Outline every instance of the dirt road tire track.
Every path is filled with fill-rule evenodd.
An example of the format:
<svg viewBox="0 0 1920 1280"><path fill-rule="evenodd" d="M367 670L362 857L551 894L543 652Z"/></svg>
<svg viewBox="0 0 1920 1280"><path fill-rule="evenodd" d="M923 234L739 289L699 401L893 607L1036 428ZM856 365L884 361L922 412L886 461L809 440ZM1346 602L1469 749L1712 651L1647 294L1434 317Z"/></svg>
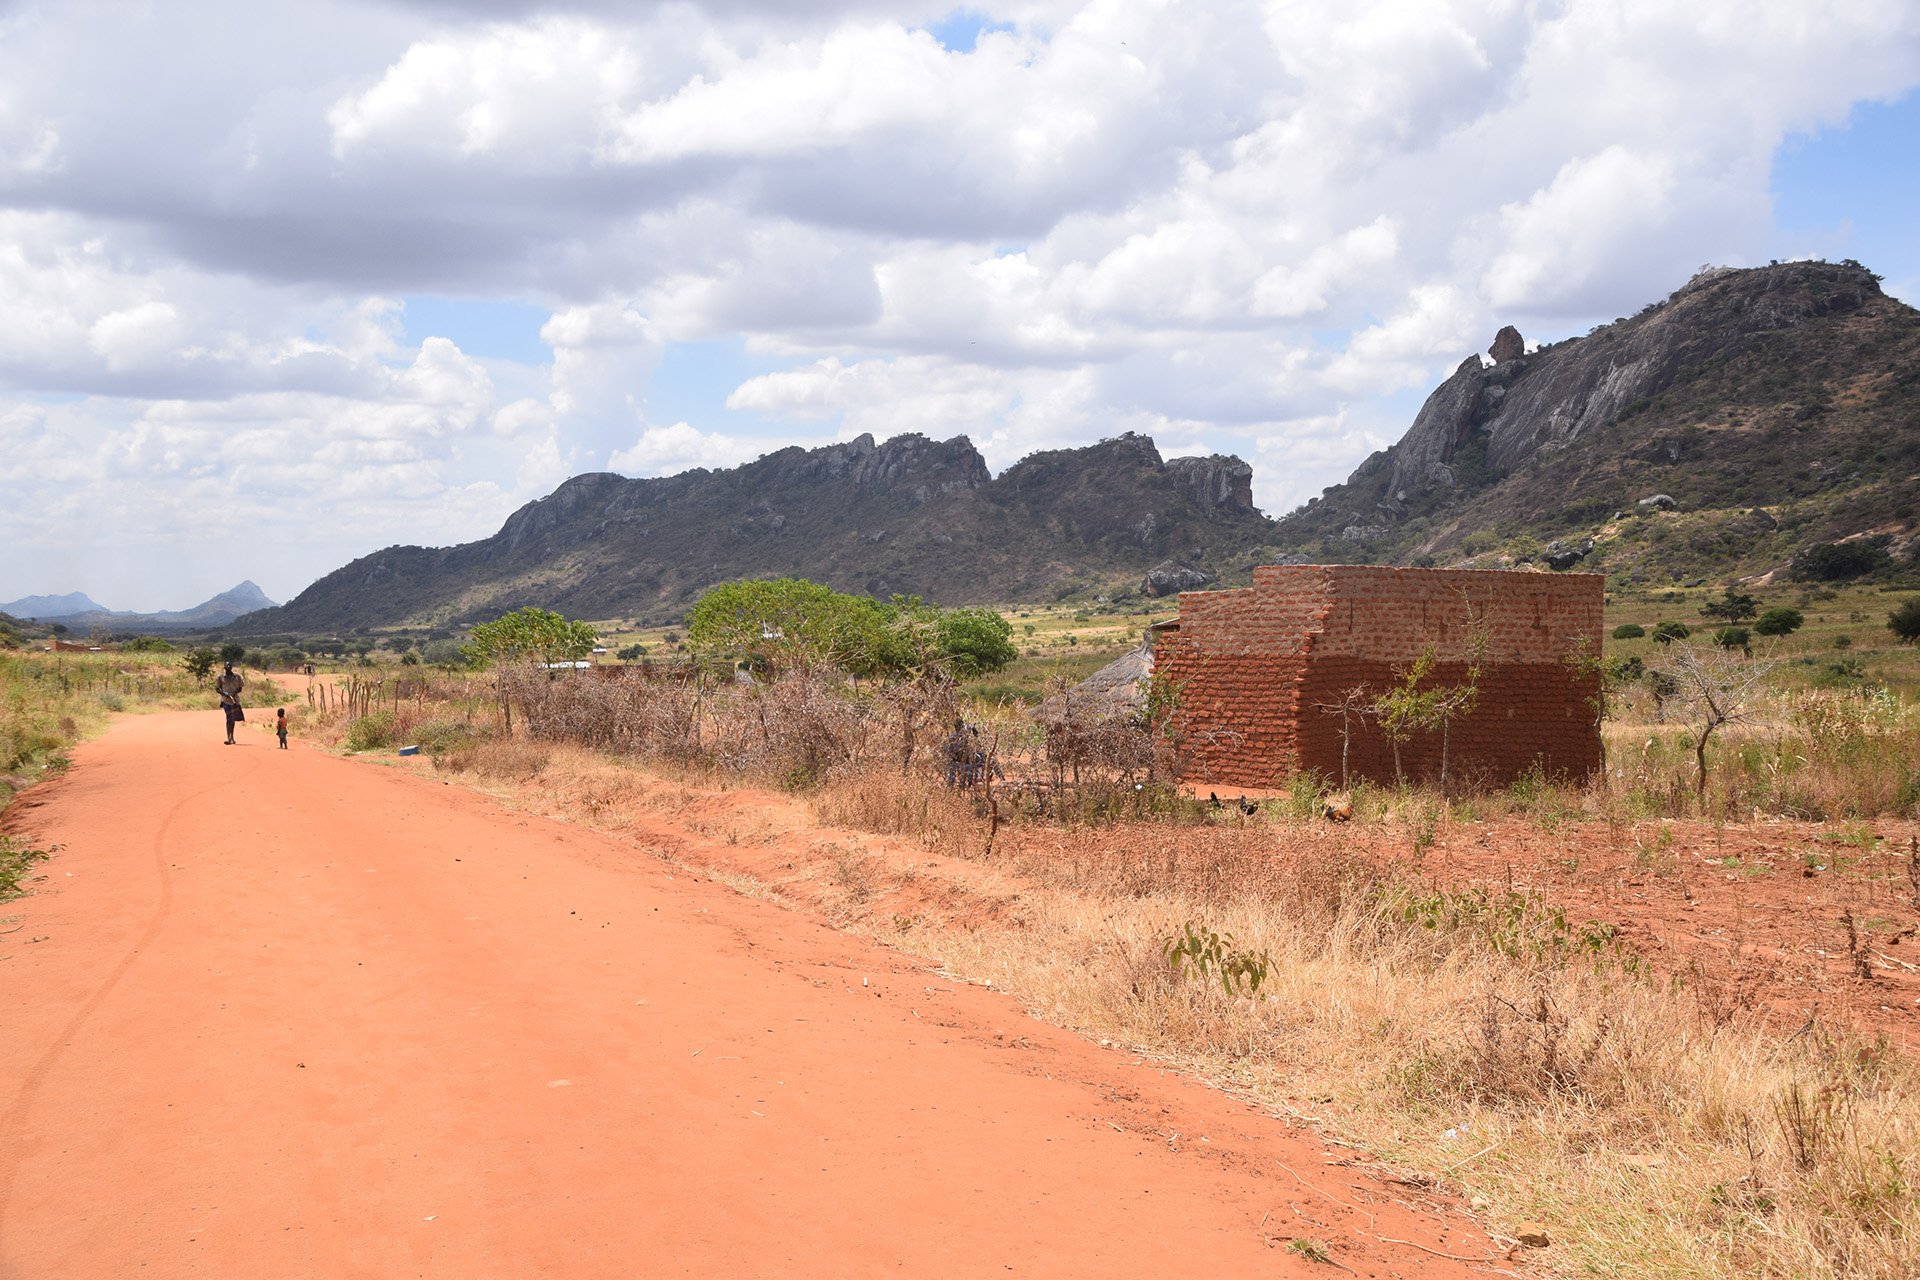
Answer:
<svg viewBox="0 0 1920 1280"><path fill-rule="evenodd" d="M166 835L183 809L222 790L219 783L186 796L167 812L153 838L152 845L159 898L148 926L96 990L89 996L29 1070L12 1104L0 1118L0 1152L19 1151L23 1124L39 1090L61 1054L139 958L158 937L172 909L173 888L165 851ZM0 1250L3 1247L18 1165L14 1159L0 1159Z"/></svg>
<svg viewBox="0 0 1920 1280"><path fill-rule="evenodd" d="M1497 1252L1471 1225L1399 1187L1332 1167L1315 1138L1200 1087L1025 1018L1008 998L941 979L896 954L670 869L624 842L501 810L474 794L314 751L273 752L263 734L223 748L205 714L131 717L76 753L74 770L7 815L11 831L64 845L37 894L0 910L26 922L0 955L0 1180L11 1192L0 1221L0 1275L10 1280L142 1276L288 1277L941 1276L1143 1276L1200 1266L1216 1276L1331 1275L1285 1245L1312 1238L1358 1276L1446 1277L1486 1272L1381 1237L1471 1257Z"/></svg>

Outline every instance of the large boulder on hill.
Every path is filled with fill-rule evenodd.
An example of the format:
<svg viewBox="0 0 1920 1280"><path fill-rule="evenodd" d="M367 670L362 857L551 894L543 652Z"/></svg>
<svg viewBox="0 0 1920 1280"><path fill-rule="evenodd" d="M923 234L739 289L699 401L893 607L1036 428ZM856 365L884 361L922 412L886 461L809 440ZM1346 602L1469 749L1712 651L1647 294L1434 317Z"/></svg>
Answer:
<svg viewBox="0 0 1920 1280"><path fill-rule="evenodd" d="M1213 575L1169 560L1151 568L1143 578L1139 589L1143 595L1153 598L1160 598L1185 591L1198 590L1214 580Z"/></svg>

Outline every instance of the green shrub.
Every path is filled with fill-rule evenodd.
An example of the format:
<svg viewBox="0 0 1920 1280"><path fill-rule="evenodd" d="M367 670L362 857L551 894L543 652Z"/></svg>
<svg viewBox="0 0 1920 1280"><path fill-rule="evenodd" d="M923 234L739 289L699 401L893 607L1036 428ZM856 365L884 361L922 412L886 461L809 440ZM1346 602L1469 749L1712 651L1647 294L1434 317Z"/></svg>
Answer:
<svg viewBox="0 0 1920 1280"><path fill-rule="evenodd" d="M5 836L0 836L0 903L24 894L34 865L50 856L59 846L43 849L20 844Z"/></svg>
<svg viewBox="0 0 1920 1280"><path fill-rule="evenodd" d="M1654 640L1661 644L1669 644L1674 641L1688 638L1691 634L1691 629L1685 623L1670 620L1658 622L1650 634Z"/></svg>
<svg viewBox="0 0 1920 1280"><path fill-rule="evenodd" d="M362 751L387 747L392 745L395 722L394 714L390 711L376 711L356 719L349 725L346 736L346 747L352 751Z"/></svg>
<svg viewBox="0 0 1920 1280"><path fill-rule="evenodd" d="M1615 628L1612 633L1612 638L1618 640L1640 638L1646 635L1645 629L1637 623L1623 623Z"/></svg>
<svg viewBox="0 0 1920 1280"><path fill-rule="evenodd" d="M1777 607L1768 610L1759 617L1753 628L1756 633L1763 636L1782 636L1789 635L1804 625L1804 616L1799 610L1789 607Z"/></svg>
<svg viewBox="0 0 1920 1280"><path fill-rule="evenodd" d="M426 721L416 726L410 735L411 740L429 755L435 757L467 748L477 740L477 736L467 723L457 719L443 718Z"/></svg>
<svg viewBox="0 0 1920 1280"><path fill-rule="evenodd" d="M1792 575L1803 580L1842 581L1860 577L1878 571L1891 563L1884 541L1876 538L1839 543L1817 544L1807 548L1796 557L1792 566Z"/></svg>
<svg viewBox="0 0 1920 1280"><path fill-rule="evenodd" d="M1907 599L1899 608L1889 614L1887 625L1901 643L1920 643L1920 596Z"/></svg>

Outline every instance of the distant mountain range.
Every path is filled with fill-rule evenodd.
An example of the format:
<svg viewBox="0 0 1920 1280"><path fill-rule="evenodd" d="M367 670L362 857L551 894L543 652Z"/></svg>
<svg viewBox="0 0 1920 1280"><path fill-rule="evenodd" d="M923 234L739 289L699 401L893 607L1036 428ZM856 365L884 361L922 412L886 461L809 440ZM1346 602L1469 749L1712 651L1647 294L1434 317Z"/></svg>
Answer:
<svg viewBox="0 0 1920 1280"><path fill-rule="evenodd" d="M745 576L801 576L852 592L917 594L945 604L1066 597L1117 580L1139 582L1145 569L1166 560L1229 562L1270 535L1271 522L1252 506L1250 466L1235 457L1162 458L1150 439L1128 434L1084 448L1037 453L993 477L967 437L935 441L909 434L880 443L864 435L850 442L815 449L787 448L737 468L642 480L601 473L578 476L517 512L489 539L452 548L392 547L362 558L316 582L287 604L244 619L248 634L387 626L438 627L470 622L526 605L556 609L575 617L676 619L706 586Z"/></svg>
<svg viewBox="0 0 1920 1280"><path fill-rule="evenodd" d="M12 602L0 604L0 613L7 613L16 618L51 621L82 613L103 613L110 612L83 593L75 592L59 596L45 595L28 596Z"/></svg>
<svg viewBox="0 0 1920 1280"><path fill-rule="evenodd" d="M248 615L237 627L249 635L377 628L451 628L531 603L582 618L676 619L706 586L744 576L793 575L858 592L919 594L941 603L1037 601L1244 581L1255 563L1315 561L1598 570L1623 583L1768 576L1818 543L1867 543L1890 571L1913 563L1920 537L1920 313L1880 291L1878 278L1859 264L1798 263L1705 272L1634 316L1532 351L1511 327L1498 334L1487 359L1470 355L1430 397L1403 438L1305 506L1275 521L1253 508L1250 466L1231 456L1162 459L1150 438L1127 434L1084 448L1035 453L994 478L966 436L938 442L916 435L780 451L738 468L647 479L582 474L513 514L493 537L453 548L389 547L328 574L285 605Z"/></svg>
<svg viewBox="0 0 1920 1280"><path fill-rule="evenodd" d="M221 627L248 613L275 607L275 603L250 579L187 610L146 613L108 609L79 592L56 596L31 596L0 605L0 612L24 620L64 624L72 633L101 628L114 632L149 630L205 630Z"/></svg>

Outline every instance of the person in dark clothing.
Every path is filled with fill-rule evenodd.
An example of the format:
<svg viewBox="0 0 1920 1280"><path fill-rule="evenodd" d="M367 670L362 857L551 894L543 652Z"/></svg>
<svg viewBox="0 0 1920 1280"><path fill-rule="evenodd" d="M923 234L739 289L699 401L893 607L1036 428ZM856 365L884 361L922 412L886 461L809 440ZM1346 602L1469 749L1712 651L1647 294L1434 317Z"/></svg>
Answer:
<svg viewBox="0 0 1920 1280"><path fill-rule="evenodd" d="M244 686L244 678L235 671L233 663L227 662L223 672L214 682L215 691L219 696L226 723L226 745L235 745L234 731L236 724L244 721L245 717L239 698Z"/></svg>
<svg viewBox="0 0 1920 1280"><path fill-rule="evenodd" d="M944 740L942 749L946 762L946 785L953 786L962 779L970 761L971 745L964 720L956 717L953 730Z"/></svg>
<svg viewBox="0 0 1920 1280"><path fill-rule="evenodd" d="M986 780L988 769L987 754L981 743L978 727L967 726L962 718L956 718L954 730L943 742L943 752L947 762L946 785L975 786Z"/></svg>

